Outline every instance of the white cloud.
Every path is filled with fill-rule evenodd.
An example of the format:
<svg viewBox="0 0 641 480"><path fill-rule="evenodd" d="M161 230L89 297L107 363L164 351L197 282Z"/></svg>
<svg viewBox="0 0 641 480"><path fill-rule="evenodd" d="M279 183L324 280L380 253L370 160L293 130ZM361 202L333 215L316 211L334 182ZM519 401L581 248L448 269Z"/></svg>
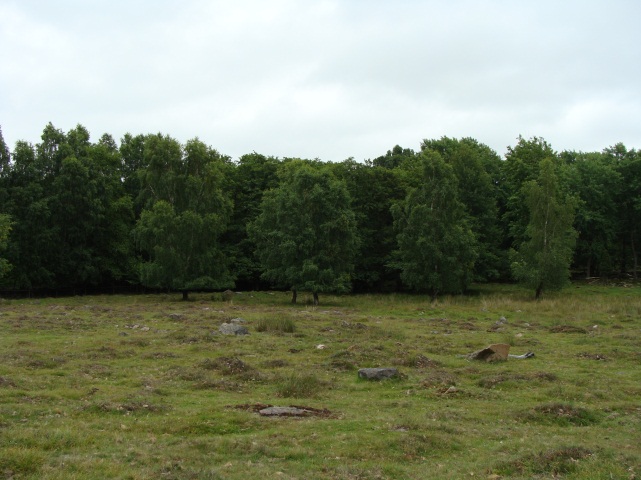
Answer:
<svg viewBox="0 0 641 480"><path fill-rule="evenodd" d="M11 146L18 138L36 142L47 121L66 131L81 122L98 138L104 131L115 135L163 131L183 141L196 136L234 158L254 150L270 155L313 157L329 160L374 158L397 144L416 149L423 138L471 136L503 153L519 136L544 136L556 149L599 150L621 140L630 147L641 148L641 101L637 82L641 74L637 51L641 36L636 24L641 8L635 0L542 2L472 1L293 0L257 1L162 0L157 2L98 1L94 2L21 0L0 3L0 43L4 46L0 66L0 125Z"/></svg>

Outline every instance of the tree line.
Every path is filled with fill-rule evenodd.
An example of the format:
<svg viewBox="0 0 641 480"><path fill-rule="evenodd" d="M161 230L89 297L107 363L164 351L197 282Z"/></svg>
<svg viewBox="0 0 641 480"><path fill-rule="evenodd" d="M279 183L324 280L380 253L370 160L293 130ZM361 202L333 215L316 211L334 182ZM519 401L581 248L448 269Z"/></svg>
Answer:
<svg viewBox="0 0 641 480"><path fill-rule="evenodd" d="M538 298L546 290L562 288L572 273L588 277L637 276L641 210L641 154L619 143L600 152L555 151L543 138L519 138L503 157L473 138L423 140L418 151L397 146L381 156L361 163L351 159L336 163L294 158L277 158L253 152L233 160L195 138L183 144L166 134L124 135L119 144L107 133L94 143L82 124L65 133L50 123L44 129L39 143L18 141L11 152L0 133L0 288L19 291L107 289L117 286L142 286L188 293L196 290L290 288L295 302L298 291L312 292L315 303L322 292L420 291L433 295L464 292L472 282L518 281L530 287Z"/></svg>

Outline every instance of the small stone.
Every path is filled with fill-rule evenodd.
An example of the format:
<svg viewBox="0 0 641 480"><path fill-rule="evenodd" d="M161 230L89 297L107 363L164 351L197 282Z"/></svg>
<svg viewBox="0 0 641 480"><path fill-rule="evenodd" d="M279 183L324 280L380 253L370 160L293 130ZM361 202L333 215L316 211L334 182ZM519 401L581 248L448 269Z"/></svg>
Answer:
<svg viewBox="0 0 641 480"><path fill-rule="evenodd" d="M499 323L503 324L507 323L507 319L503 316L501 316L498 321Z"/></svg>
<svg viewBox="0 0 641 480"><path fill-rule="evenodd" d="M358 370L358 374L359 378L370 380L382 380L396 377L400 374L396 368L363 368Z"/></svg>
<svg viewBox="0 0 641 480"><path fill-rule="evenodd" d="M230 320L230 323L235 324L245 324L246 322L246 320L242 318L235 318Z"/></svg>
<svg viewBox="0 0 641 480"><path fill-rule="evenodd" d="M322 344L320 344L316 346L316 350L317 349L321 350L326 348L326 345Z"/></svg>
<svg viewBox="0 0 641 480"><path fill-rule="evenodd" d="M456 387L452 386L450 386L444 393L446 394L450 394L458 392L458 389Z"/></svg>
<svg viewBox="0 0 641 480"><path fill-rule="evenodd" d="M170 313L172 314L168 314L168 316L171 320L178 321L182 320L183 316L181 314L175 313Z"/></svg>

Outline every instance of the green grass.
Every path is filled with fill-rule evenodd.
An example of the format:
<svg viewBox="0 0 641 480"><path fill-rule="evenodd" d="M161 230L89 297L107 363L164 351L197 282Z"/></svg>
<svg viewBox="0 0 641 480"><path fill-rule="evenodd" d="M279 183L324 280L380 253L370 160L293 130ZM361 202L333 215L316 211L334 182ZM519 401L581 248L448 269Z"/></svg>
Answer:
<svg viewBox="0 0 641 480"><path fill-rule="evenodd" d="M63 299L9 300L0 301L0 478L29 479L235 479L258 478L309 479L417 479L504 478L633 479L641 475L641 288L578 284L535 303L531 292L507 285L480 285L472 295L444 297L434 302L422 295L385 295L321 296L321 306L289 304L289 293L246 292L224 302L215 295L195 295L189 303L174 295L76 297ZM493 343L510 343L512 353L535 352L534 359L491 363L470 362L461 356ZM300 418L269 418L258 415L259 405L302 406L328 413ZM371 383L358 378L356 370L366 367L396 367L402 378ZM243 317L250 334L246 336L219 335L219 324Z"/></svg>

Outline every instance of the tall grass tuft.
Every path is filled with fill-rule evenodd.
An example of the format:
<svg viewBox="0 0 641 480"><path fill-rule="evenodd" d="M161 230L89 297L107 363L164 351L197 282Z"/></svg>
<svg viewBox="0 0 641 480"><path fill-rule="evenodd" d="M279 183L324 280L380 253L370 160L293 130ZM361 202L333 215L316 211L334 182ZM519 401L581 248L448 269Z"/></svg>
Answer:
<svg viewBox="0 0 641 480"><path fill-rule="evenodd" d="M291 319L287 318L283 318L267 317L268 318L263 318L257 321L255 327L257 332L273 332L290 333L294 333L296 329L295 324Z"/></svg>
<svg viewBox="0 0 641 480"><path fill-rule="evenodd" d="M326 383L314 375L310 374L300 374L294 373L281 379L281 380L277 385L277 395L281 397L290 398L315 398L321 391L327 387Z"/></svg>

